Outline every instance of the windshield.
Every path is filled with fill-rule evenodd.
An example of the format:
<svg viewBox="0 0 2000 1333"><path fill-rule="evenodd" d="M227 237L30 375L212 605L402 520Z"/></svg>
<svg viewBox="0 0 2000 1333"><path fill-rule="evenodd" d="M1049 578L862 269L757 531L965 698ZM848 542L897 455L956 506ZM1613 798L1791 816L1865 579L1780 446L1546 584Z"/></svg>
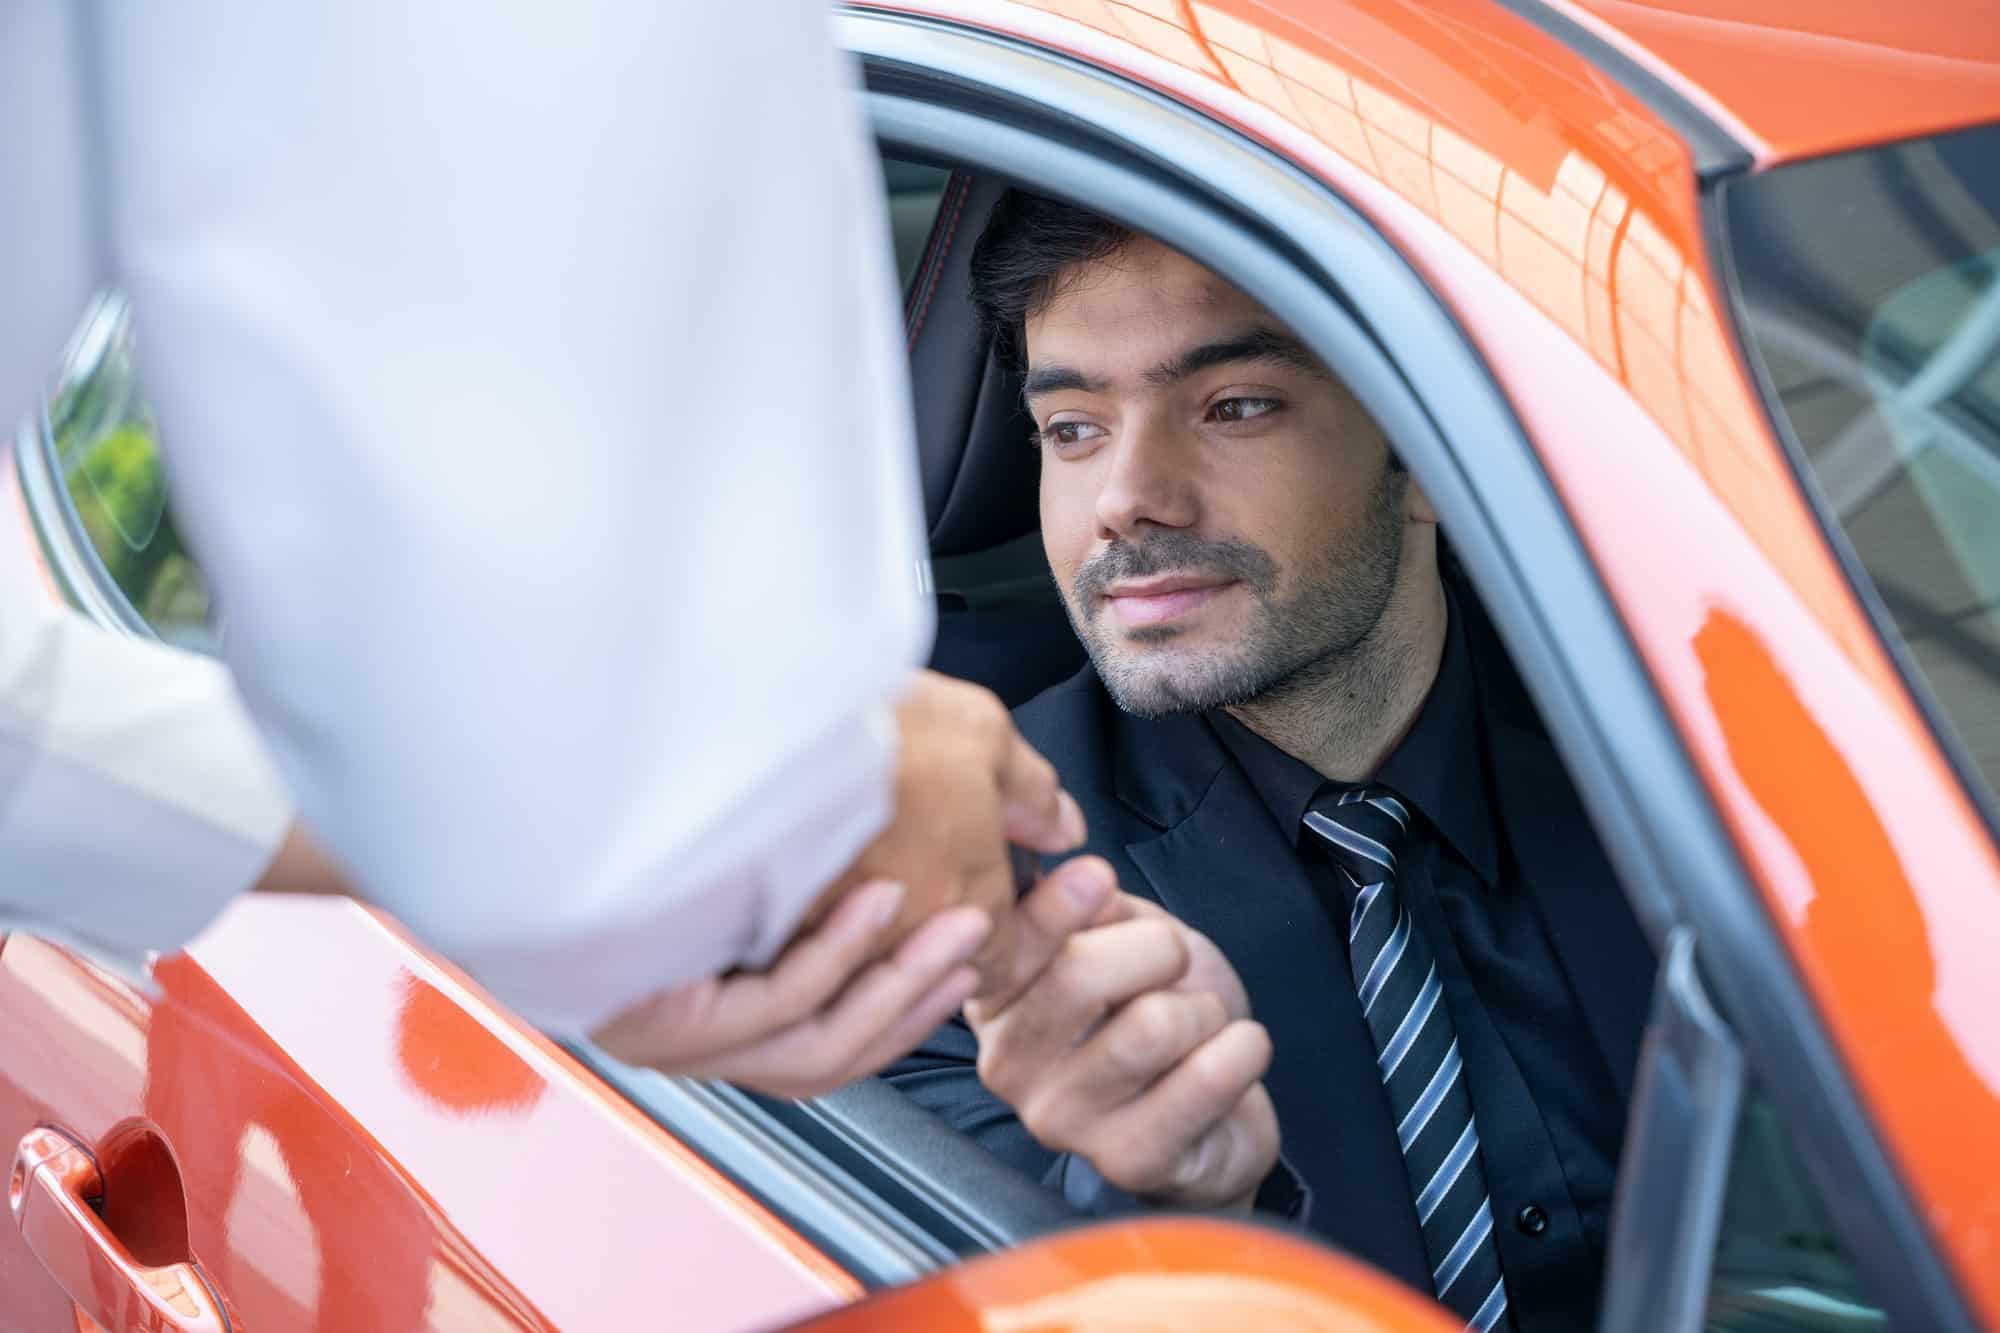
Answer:
<svg viewBox="0 0 2000 1333"><path fill-rule="evenodd" d="M1777 414L1790 427L1837 522L1913 665L1990 799L2000 781L2000 282L2000 125L1798 164L1728 183L1722 197L1741 318Z"/></svg>

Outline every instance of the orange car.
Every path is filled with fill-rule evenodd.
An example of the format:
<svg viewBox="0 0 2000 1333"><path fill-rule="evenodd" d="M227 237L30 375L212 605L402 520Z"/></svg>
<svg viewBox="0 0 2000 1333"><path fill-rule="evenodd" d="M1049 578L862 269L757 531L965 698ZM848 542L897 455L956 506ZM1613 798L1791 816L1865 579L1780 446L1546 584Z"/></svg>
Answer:
<svg viewBox="0 0 2000 1333"><path fill-rule="evenodd" d="M1427 0L927 0L841 11L836 31L862 62L904 263L943 664L1020 700L1077 657L1039 571L1031 477L973 448L980 402L1007 398L963 314L963 243L1003 181L1083 202L1183 249L1263 302L1374 403L1517 661L1662 962L1620 1173L1600 1325L1611 1330L2000 1329L2000 330L2000 29L1988 0ZM377 915L340 900L245 899L142 990L40 940L13 936L0 949L0 1134L16 1154L0 1256L0 1329L938 1328L1449 1328L1430 1302L1295 1234L1188 1217L1079 1226L1062 1204L876 1082L796 1105L627 1069L531 1032ZM213 635L198 573L174 539L115 296L95 309L47 420L22 432L0 482L0 578L33 577L111 626L202 646Z"/></svg>

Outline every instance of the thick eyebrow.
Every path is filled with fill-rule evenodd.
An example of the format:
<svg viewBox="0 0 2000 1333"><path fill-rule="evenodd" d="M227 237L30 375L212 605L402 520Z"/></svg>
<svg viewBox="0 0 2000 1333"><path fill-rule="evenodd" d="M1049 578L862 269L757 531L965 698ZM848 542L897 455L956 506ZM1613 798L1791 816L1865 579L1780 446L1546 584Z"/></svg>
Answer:
<svg viewBox="0 0 2000 1333"><path fill-rule="evenodd" d="M1329 379L1327 367L1298 338L1275 328L1248 328L1175 353L1144 373L1145 383L1160 388L1212 368L1246 360L1264 360ZM1072 366L1050 364L1029 369L1021 394L1031 402L1043 395L1073 390L1102 395L1111 385Z"/></svg>
<svg viewBox="0 0 2000 1333"><path fill-rule="evenodd" d="M1276 362L1301 372L1324 378L1330 376L1325 367L1306 347L1288 333L1266 327L1257 327L1193 347L1163 361L1145 372L1144 379L1151 386L1164 387L1208 369L1237 362Z"/></svg>
<svg viewBox="0 0 2000 1333"><path fill-rule="evenodd" d="M1330 375L1324 366L1306 347L1288 333L1266 327L1256 327L1183 350L1146 371L1142 378L1149 386L1164 387L1215 366L1245 362L1273 362L1326 379ZM1062 391L1105 393L1110 385L1072 366L1049 364L1031 368L1024 380L1024 398L1031 401L1040 396Z"/></svg>
<svg viewBox="0 0 2000 1333"><path fill-rule="evenodd" d="M1029 400L1051 393L1071 390L1089 393L1102 393L1106 387L1104 382L1072 367L1057 364L1032 367L1024 379L1023 396Z"/></svg>

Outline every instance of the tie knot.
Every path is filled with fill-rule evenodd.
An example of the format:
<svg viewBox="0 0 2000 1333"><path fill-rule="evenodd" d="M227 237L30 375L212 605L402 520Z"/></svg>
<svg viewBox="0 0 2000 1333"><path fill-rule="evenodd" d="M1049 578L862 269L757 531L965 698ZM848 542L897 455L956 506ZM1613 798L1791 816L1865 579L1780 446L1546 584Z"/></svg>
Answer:
<svg viewBox="0 0 2000 1333"><path fill-rule="evenodd" d="M1409 831L1410 811L1393 791L1377 784L1332 790L1317 797L1303 818L1306 828L1319 839L1333 859L1360 885L1395 880L1398 869L1397 861Z"/></svg>

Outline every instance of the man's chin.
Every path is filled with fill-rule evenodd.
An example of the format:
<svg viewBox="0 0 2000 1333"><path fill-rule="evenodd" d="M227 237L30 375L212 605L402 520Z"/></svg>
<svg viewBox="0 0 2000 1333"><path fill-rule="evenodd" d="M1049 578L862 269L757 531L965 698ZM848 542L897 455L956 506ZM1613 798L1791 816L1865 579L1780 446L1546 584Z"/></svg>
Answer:
<svg viewBox="0 0 2000 1333"><path fill-rule="evenodd" d="M1112 699L1122 710L1147 720L1203 711L1244 702L1250 682L1239 664L1134 660L1132 655L1120 652L1104 654L1094 651L1090 654L1100 677Z"/></svg>

